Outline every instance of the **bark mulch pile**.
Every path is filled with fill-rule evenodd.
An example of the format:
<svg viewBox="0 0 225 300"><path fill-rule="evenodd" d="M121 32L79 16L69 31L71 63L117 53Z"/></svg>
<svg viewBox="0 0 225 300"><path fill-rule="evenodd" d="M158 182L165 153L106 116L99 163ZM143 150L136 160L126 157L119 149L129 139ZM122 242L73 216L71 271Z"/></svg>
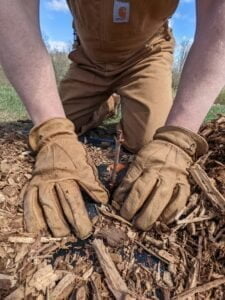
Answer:
<svg viewBox="0 0 225 300"><path fill-rule="evenodd" d="M63 239L40 236L36 237L25 232L23 228L23 205L21 193L25 184L31 177L34 158L26 144L27 136L31 123L21 122L0 124L0 299L80 299L96 299L225 299L225 117L221 117L216 121L206 124L201 130L202 135L209 141L210 151L191 169L192 194L187 205L173 224L168 227L164 224L157 222L152 230L144 233L136 230L130 223L123 219L110 206L97 206L87 201L94 228L93 236L85 241L78 241L74 235ZM104 142L101 147L86 145L87 149L100 171L102 180L108 185L112 171L114 152L112 147ZM121 160L126 164L132 160L131 156L121 151L120 159L117 166L118 170L123 168Z"/></svg>

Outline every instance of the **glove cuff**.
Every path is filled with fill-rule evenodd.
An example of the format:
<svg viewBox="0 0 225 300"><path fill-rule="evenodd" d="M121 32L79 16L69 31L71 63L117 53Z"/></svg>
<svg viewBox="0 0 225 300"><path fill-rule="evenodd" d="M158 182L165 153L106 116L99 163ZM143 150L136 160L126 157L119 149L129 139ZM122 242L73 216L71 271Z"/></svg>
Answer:
<svg viewBox="0 0 225 300"><path fill-rule="evenodd" d="M159 128L156 132L153 138L155 140L163 140L171 143L174 144L179 147L194 159L194 160L203 155L208 151L208 144L204 138L198 134L195 133L190 130L181 127L173 126L166 126Z"/></svg>
<svg viewBox="0 0 225 300"><path fill-rule="evenodd" d="M32 128L29 134L29 136L28 141L30 146L33 151L38 151L47 140L53 137L58 135L67 134L74 135L74 131L75 129L74 125L69 119L65 118L55 118L48 120L37 126Z"/></svg>

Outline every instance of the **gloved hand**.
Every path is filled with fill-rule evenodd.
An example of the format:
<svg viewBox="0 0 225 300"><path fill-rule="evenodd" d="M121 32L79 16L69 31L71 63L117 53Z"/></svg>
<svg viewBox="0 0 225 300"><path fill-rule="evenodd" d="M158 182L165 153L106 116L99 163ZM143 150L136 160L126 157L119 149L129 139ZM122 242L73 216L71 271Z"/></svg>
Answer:
<svg viewBox="0 0 225 300"><path fill-rule="evenodd" d="M152 141L141 149L134 160L121 184L115 192L113 199L113 206L120 210L121 216L130 221L134 217L134 223L140 229L145 231L150 229L153 224L160 218L166 223L172 222L179 211L185 206L190 194L190 186L188 180L188 169L193 163L195 159L207 152L208 148L207 142L200 136L186 129L173 126L167 126L157 130Z"/></svg>
<svg viewBox="0 0 225 300"><path fill-rule="evenodd" d="M25 226L28 232L40 232L49 228L53 235L57 237L62 237L68 235L72 229L80 239L84 239L90 235L92 228L92 224L88 216L80 190L80 188L89 194L94 201L106 204L108 200L108 195L103 186L97 178L97 171L88 157L85 150L82 145L78 140L74 132L74 126L72 122L64 118L56 118L45 122L39 126L32 129L29 136L29 143L32 149L38 152L32 179L29 183L24 196L24 210Z"/></svg>

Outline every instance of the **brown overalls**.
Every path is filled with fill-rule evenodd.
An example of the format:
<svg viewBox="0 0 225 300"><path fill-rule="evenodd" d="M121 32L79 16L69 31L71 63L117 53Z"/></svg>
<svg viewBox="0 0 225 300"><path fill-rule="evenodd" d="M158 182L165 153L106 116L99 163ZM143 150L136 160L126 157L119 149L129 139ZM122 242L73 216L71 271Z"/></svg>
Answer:
<svg viewBox="0 0 225 300"><path fill-rule="evenodd" d="M96 121L96 116L112 104L112 100L107 101L114 92L121 96L122 117L121 124L125 140L125 147L134 152L138 151L142 146L150 141L156 129L164 124L172 105L172 93L171 84L174 41L168 26L168 19L174 12L180 0L67 0L74 18L75 25L80 41L80 45L70 53L71 64L68 72L60 87L60 92L67 117L75 123L77 132L82 133L102 121L103 117Z"/></svg>

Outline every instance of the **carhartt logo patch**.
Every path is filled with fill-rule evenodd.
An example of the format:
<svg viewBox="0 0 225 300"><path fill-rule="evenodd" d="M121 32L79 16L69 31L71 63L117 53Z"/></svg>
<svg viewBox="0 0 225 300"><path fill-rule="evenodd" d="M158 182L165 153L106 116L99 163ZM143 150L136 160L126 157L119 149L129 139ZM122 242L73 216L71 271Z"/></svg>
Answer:
<svg viewBox="0 0 225 300"><path fill-rule="evenodd" d="M114 23L127 23L129 22L130 14L130 3L126 1L116 0L114 2L113 20Z"/></svg>

